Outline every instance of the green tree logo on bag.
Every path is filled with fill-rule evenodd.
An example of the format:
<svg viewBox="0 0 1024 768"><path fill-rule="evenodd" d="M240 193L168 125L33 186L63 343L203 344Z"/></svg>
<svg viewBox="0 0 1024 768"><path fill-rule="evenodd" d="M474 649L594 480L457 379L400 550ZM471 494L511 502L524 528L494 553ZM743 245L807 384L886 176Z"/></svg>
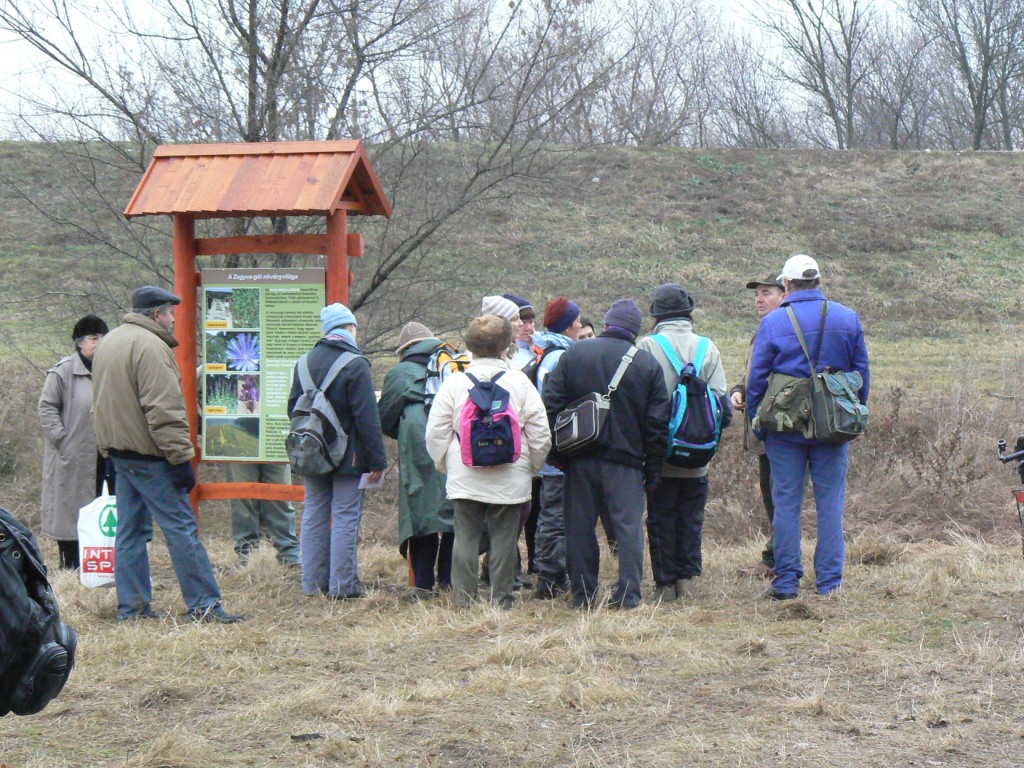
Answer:
<svg viewBox="0 0 1024 768"><path fill-rule="evenodd" d="M98 518L99 529L103 535L109 538L115 538L117 530L117 506L112 504L104 507L101 511Z"/></svg>

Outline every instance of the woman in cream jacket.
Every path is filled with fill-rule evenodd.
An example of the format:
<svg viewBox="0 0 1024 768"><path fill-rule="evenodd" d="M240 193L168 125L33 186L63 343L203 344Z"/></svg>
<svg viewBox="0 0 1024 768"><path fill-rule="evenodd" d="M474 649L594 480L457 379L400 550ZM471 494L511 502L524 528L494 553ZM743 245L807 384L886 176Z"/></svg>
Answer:
<svg viewBox="0 0 1024 768"><path fill-rule="evenodd" d="M474 319L465 333L466 346L474 355L468 371L480 381L489 381L501 373L500 386L509 392L511 409L518 415L521 432L521 454L516 462L492 467L471 467L464 464L458 435L462 410L473 384L466 373L455 373L445 380L432 404L426 430L427 448L438 470L447 475L446 491L454 506L455 538L452 565L452 584L457 605L467 606L478 598L477 570L480 538L486 523L490 536L490 564L491 600L504 608L510 608L514 601L513 585L521 505L531 499L532 476L543 466L551 445L550 429L543 403L536 389L523 373L510 367L507 356L513 333L511 323L492 314Z"/></svg>

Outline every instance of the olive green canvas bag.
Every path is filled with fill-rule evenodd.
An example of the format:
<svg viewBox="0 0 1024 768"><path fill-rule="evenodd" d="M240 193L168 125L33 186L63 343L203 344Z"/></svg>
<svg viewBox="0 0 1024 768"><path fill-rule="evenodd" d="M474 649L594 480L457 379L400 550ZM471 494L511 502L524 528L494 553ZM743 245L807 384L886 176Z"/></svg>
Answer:
<svg viewBox="0 0 1024 768"><path fill-rule="evenodd" d="M756 430L779 432L806 432L809 427L811 418L811 379L773 372L769 375L766 392L760 403L751 426Z"/></svg>
<svg viewBox="0 0 1024 768"><path fill-rule="evenodd" d="M828 367L821 371L817 371L829 302L825 301L822 306L820 331L813 360L809 352L803 332L791 307L786 308L803 351L811 367L810 390L811 413L809 429L804 432L805 436L821 443L836 444L848 442L863 434L868 422L868 407L860 402L858 393L864 383L860 372L836 370Z"/></svg>

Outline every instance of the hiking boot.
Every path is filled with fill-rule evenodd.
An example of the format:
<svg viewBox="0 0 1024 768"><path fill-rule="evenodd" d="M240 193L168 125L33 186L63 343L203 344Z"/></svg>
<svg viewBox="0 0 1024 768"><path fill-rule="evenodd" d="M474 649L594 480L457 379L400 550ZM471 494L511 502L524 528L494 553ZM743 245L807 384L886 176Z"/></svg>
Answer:
<svg viewBox="0 0 1024 768"><path fill-rule="evenodd" d="M193 621L199 623L209 623L234 624L245 621L245 616L228 613L219 602L205 609L189 610L188 617Z"/></svg>
<svg viewBox="0 0 1024 768"><path fill-rule="evenodd" d="M668 585L657 585L654 590L651 596L651 601L655 603L666 603L675 601L678 597L675 583Z"/></svg>
<svg viewBox="0 0 1024 768"><path fill-rule="evenodd" d="M420 602L432 599L436 596L432 591L423 588L411 587L403 594L402 599L408 602Z"/></svg>
<svg viewBox="0 0 1024 768"><path fill-rule="evenodd" d="M762 579L768 579L774 576L773 568L762 562L760 562L753 566L739 568L737 572L741 576Z"/></svg>
<svg viewBox="0 0 1024 768"><path fill-rule="evenodd" d="M163 619L169 617L169 612L165 611L155 611L151 606L147 605L143 610L137 613L123 615L118 613L117 621L122 622L140 619Z"/></svg>
<svg viewBox="0 0 1024 768"><path fill-rule="evenodd" d="M554 599L559 595L568 592L568 583L564 582L560 584L543 578L539 578L534 593L534 598L542 600L549 600Z"/></svg>
<svg viewBox="0 0 1024 768"><path fill-rule="evenodd" d="M770 587L762 593L762 597L769 600L780 601L797 599L798 595L796 592L781 592L772 587Z"/></svg>
<svg viewBox="0 0 1024 768"><path fill-rule="evenodd" d="M678 597L688 599L694 597L696 585L695 584L695 579L691 577L686 577L677 580L675 584L675 590Z"/></svg>

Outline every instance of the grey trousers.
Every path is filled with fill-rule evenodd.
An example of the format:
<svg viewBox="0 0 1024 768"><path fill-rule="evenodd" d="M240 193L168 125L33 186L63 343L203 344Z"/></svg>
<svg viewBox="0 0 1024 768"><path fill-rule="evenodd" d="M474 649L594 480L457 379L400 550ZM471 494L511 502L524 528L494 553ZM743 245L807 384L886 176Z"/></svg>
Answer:
<svg viewBox="0 0 1024 768"><path fill-rule="evenodd" d="M276 548L279 561L286 564L299 564L299 544L295 530L295 512L291 503L284 501L245 499L231 499L229 503L231 514L231 531L235 543L234 550L242 561L260 545L264 537L269 538ZM231 482L252 482L287 485L291 483L290 466L285 464L231 462L226 465L226 481Z"/></svg>
<svg viewBox="0 0 1024 768"><path fill-rule="evenodd" d="M561 587L566 580L566 557L564 492L565 476L545 476L541 477L540 500L540 508L535 536L535 566L538 576L538 581Z"/></svg>
<svg viewBox="0 0 1024 768"><path fill-rule="evenodd" d="M567 569L574 603L580 607L592 605L597 595L600 559L600 552L596 532L596 524L602 512L606 513L612 524L618 544L619 578L610 600L612 606L631 608L640 604L644 554L643 518L645 507L642 470L592 457L578 458L569 463L565 478L565 545Z"/></svg>
<svg viewBox="0 0 1024 768"><path fill-rule="evenodd" d="M456 604L465 607L476 601L479 595L478 568L480 540L486 523L490 534L489 560L491 601L502 604L510 604L514 599L513 587L516 563L520 513L523 504L497 505L472 500L454 499L454 541L452 557L452 585Z"/></svg>
<svg viewBox="0 0 1024 768"><path fill-rule="evenodd" d="M327 594L333 597L353 597L362 593L362 586L358 576L357 549L362 512L363 491L358 488L360 475L333 474L321 477L305 477L305 503L300 534L303 591L305 595Z"/></svg>

